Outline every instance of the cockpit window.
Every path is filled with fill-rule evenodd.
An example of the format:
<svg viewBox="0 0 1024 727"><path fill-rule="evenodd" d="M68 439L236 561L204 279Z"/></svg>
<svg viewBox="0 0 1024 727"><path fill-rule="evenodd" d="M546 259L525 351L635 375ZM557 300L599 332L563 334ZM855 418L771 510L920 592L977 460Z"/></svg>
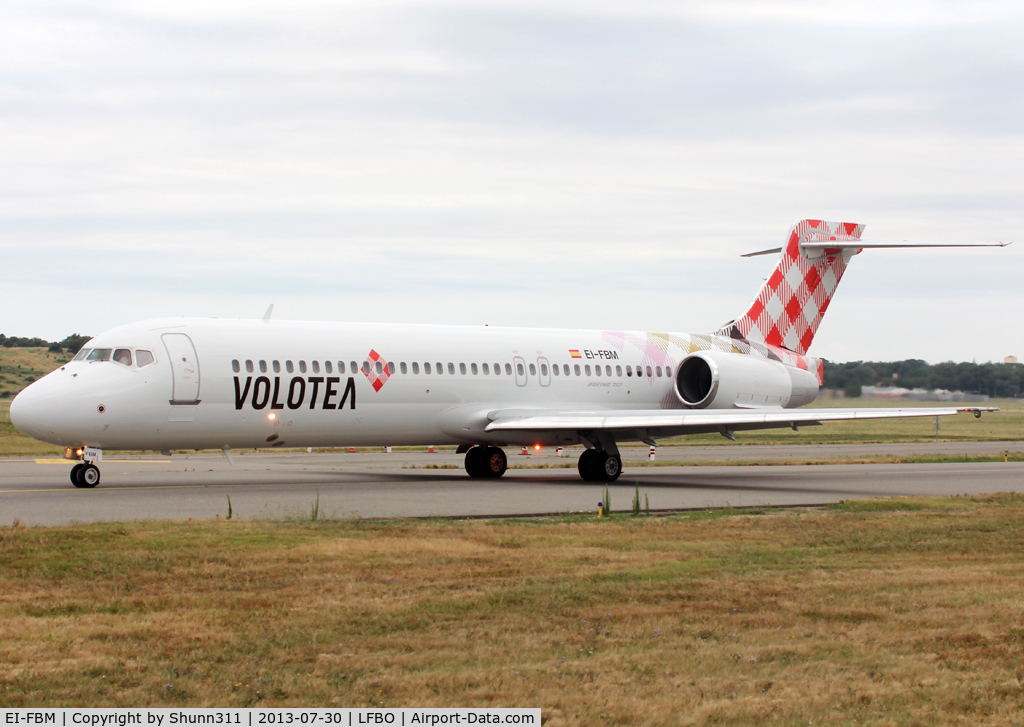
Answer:
<svg viewBox="0 0 1024 727"><path fill-rule="evenodd" d="M136 350L136 365L140 368L147 366L153 363L156 360L151 352L146 350Z"/></svg>
<svg viewBox="0 0 1024 727"><path fill-rule="evenodd" d="M113 361L128 366L132 366L132 356L130 350L126 349L115 349L113 356Z"/></svg>
<svg viewBox="0 0 1024 727"><path fill-rule="evenodd" d="M97 348L92 350L90 354L85 359L89 361L108 361L111 359L112 349L101 349Z"/></svg>
<svg viewBox="0 0 1024 727"><path fill-rule="evenodd" d="M82 348L78 353L73 360L76 361L84 360L88 356L92 349L86 348Z"/></svg>

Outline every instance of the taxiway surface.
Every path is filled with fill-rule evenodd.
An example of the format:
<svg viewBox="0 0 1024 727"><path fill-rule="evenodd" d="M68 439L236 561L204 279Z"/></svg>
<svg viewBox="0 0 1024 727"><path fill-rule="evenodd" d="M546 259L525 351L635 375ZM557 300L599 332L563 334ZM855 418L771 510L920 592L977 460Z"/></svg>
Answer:
<svg viewBox="0 0 1024 727"><path fill-rule="evenodd" d="M503 516L595 511L605 484L582 482L575 469L577 451L562 458L546 453L524 457L510 452L510 466L547 465L547 469L511 469L501 480L471 480L462 469L462 456L450 452L270 453L234 455L234 466L215 454L106 458L102 465L103 483L94 490L73 489L67 476L72 463L54 459L0 458L0 524L62 525L76 522L201 519L227 516L229 499L234 518L308 518L317 501L320 517L348 518L453 517ZM614 511L628 510L635 490L648 497L652 511L714 507L820 505L848 499L893 496L975 494L1024 490L1024 463L856 464L761 466L699 466L629 467L629 459L643 459L643 450L624 450L627 468L620 480L609 487ZM976 454L1024 451L1024 442L939 444L704 447L660 448L657 455L661 461L818 459L828 457L862 457L874 454Z"/></svg>

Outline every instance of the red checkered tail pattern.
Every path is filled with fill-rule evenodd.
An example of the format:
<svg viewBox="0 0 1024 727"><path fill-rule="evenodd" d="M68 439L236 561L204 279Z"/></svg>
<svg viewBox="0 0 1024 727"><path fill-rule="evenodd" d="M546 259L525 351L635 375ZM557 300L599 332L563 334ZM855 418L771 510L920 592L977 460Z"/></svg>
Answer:
<svg viewBox="0 0 1024 727"><path fill-rule="evenodd" d="M849 245L859 240L865 226L855 223L802 220L791 226L785 247L760 252L753 255L781 252L780 260L753 302L742 317L723 326L718 335L784 348L798 354L806 354L838 284L852 256L860 252L860 248ZM835 248L827 246L829 241L839 243Z"/></svg>

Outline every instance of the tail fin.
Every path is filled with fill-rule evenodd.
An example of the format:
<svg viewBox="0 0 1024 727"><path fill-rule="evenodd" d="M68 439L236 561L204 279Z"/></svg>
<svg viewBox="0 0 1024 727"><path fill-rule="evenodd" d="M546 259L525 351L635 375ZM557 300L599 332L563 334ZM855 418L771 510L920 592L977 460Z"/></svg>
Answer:
<svg viewBox="0 0 1024 727"><path fill-rule="evenodd" d="M753 254L782 253L778 264L744 315L722 327L716 334L784 348L801 355L806 353L849 261L860 249L849 244L858 242L865 226L855 223L802 220L791 226L786 246ZM829 241L840 243L835 248L807 244Z"/></svg>

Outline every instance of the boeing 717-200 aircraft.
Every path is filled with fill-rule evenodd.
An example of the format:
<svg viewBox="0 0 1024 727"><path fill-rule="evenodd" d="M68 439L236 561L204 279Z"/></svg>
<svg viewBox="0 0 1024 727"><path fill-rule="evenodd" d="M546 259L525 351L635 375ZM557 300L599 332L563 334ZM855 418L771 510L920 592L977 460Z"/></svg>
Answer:
<svg viewBox="0 0 1024 727"><path fill-rule="evenodd" d="M750 255L780 253L780 260L745 314L711 334L273 321L269 313L263 320L157 319L116 328L90 340L70 362L24 389L10 405L11 422L28 436L65 447L75 487L97 486L103 450L222 449L229 458L232 448L328 447L457 444L470 477L502 477L508 464L502 446L586 445L577 469L586 481L615 481L623 469L617 443L712 432L732 439L737 431L817 424L829 420L935 416L991 410L983 407L898 409L797 409L815 399L822 381L822 361L806 355L850 258L868 248L975 246L919 243L861 241L863 225L804 220L792 225L785 246Z"/></svg>

